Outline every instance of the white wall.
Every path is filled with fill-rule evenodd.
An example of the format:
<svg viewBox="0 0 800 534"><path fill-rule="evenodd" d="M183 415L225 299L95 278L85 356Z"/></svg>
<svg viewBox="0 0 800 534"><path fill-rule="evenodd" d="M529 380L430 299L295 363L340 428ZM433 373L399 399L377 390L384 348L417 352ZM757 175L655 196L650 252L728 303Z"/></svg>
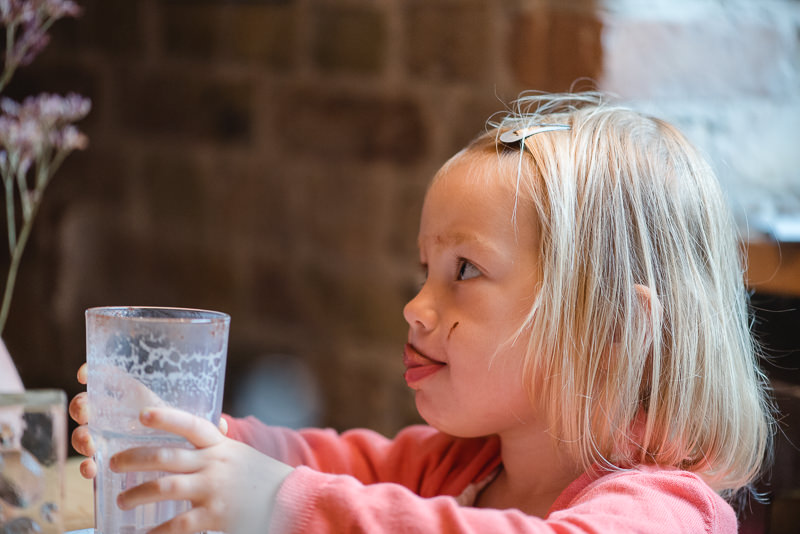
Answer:
<svg viewBox="0 0 800 534"><path fill-rule="evenodd" d="M602 89L615 93L635 106L674 122L707 153L718 173L740 223L754 232L773 216L800 217L800 2L793 0L654 0L650 1L604 0L603 76L599 83Z"/></svg>

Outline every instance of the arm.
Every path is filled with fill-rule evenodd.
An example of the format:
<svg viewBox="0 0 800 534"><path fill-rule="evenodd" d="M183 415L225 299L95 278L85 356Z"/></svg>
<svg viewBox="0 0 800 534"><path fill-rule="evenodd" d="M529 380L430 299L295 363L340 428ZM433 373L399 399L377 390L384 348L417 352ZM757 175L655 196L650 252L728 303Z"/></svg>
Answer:
<svg viewBox="0 0 800 534"><path fill-rule="evenodd" d="M733 510L694 474L678 471L648 470L613 473L595 479L586 474L566 489L545 519L526 515L515 509L502 510L461 507L452 497L421 498L403 488L390 484L362 485L351 477L325 475L300 466L286 478L278 492L271 525L275 532L284 533L313 532L323 534L339 532L368 532L378 534L396 532L426 532L472 534L501 531L510 534L651 533L703 532L717 534L736 532L736 519Z"/></svg>
<svg viewBox="0 0 800 534"><path fill-rule="evenodd" d="M123 510L147 503L168 500L190 500L193 509L151 531L155 534L185 534L202 530L222 530L236 534L263 532L333 534L339 532L366 532L377 534L400 532L472 533L505 532L512 534L645 533L702 532L720 534L737 530L733 509L692 473L652 468L584 475L567 488L544 520L515 510L480 509L460 506L455 498L446 495L426 498L399 484L385 483L363 484L352 476L323 473L306 466L294 468L275 460L245 444L223 436L210 422L175 409L157 408L142 413L141 422L147 426L184 436L196 449L142 447L121 452L111 458L111 469L118 472L145 471L166 471L173 475L124 491L117 500ZM416 467L427 465L418 461Z"/></svg>
<svg viewBox="0 0 800 534"><path fill-rule="evenodd" d="M292 466L305 466L324 473L351 475L363 484L391 482L400 484L417 494L427 497L438 495L457 495L469 484L485 477L499 465L499 444L496 438L460 439L444 434L429 426L417 425L405 428L392 440L375 432L363 429L351 430L340 435L329 429L310 429L295 431L284 428L267 426L253 418L235 419L226 416L228 424L228 437L249 444L261 452Z"/></svg>

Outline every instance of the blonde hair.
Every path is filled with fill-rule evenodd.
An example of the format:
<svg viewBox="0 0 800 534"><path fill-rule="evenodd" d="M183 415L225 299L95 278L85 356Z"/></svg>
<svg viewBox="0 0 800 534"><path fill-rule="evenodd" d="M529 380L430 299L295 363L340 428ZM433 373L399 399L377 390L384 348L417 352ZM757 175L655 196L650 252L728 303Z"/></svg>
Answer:
<svg viewBox="0 0 800 534"><path fill-rule="evenodd" d="M515 108L456 157L499 157L502 172L517 191L519 208L532 210L540 230L541 288L515 342L528 341L525 376L532 400L543 397L552 433L587 468L596 463L611 468L628 468L644 463L694 471L716 490L728 494L751 483L760 472L771 444L773 418L765 378L758 368L758 350L749 330L749 308L735 226L712 169L686 139L670 124L606 102L596 92L564 95L524 95ZM542 132L510 145L498 140L502 132L548 123L569 124L570 130Z"/></svg>

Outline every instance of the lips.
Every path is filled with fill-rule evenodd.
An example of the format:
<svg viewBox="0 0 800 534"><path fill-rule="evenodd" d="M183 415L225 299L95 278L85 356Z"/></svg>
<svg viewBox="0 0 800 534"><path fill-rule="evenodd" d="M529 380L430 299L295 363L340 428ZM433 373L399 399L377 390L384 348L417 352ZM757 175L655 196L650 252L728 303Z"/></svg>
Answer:
<svg viewBox="0 0 800 534"><path fill-rule="evenodd" d="M418 382L442 369L446 364L442 362L434 360L422 354L411 344L406 344L404 349L403 362L407 369L403 375L408 385L413 388Z"/></svg>

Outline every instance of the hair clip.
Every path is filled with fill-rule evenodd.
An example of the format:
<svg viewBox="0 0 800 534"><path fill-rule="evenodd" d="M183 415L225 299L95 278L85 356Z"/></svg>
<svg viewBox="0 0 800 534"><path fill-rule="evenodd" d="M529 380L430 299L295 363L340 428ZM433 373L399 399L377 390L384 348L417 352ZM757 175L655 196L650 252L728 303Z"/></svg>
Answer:
<svg viewBox="0 0 800 534"><path fill-rule="evenodd" d="M569 130L571 129L570 125L560 124L541 124L524 128L507 130L500 135L499 140L504 143L511 144L521 141L524 141L526 138L536 134L550 131L563 130Z"/></svg>

